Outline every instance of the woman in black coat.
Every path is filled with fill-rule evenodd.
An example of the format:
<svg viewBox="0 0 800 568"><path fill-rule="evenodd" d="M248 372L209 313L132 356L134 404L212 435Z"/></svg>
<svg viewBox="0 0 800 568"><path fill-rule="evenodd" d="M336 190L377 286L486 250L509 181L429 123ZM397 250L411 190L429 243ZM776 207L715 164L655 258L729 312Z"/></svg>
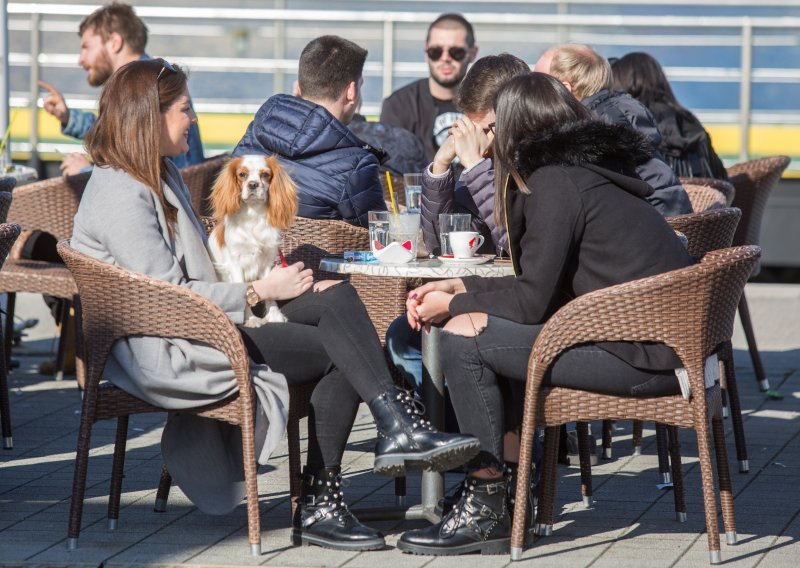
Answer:
<svg viewBox="0 0 800 568"><path fill-rule="evenodd" d="M441 339L442 365L461 430L478 436L482 452L472 461L461 500L438 525L405 533L397 545L404 551L424 554L503 553L508 551L510 540L508 481L503 462L504 420L503 392L510 381L525 382L531 347L547 319L572 298L602 288L690 265L689 254L661 215L644 199L654 190L632 174L636 166L651 157L648 146L638 133L623 125L609 125L595 120L558 80L540 72L512 78L496 95L495 160L495 215L508 231L515 276L500 278L469 277L428 283L412 292L407 303L409 323L414 327L445 322ZM674 352L665 346L630 343L604 343L576 347L562 355L550 370L550 384L632 396L671 394L680 391L673 369L681 365Z"/></svg>
<svg viewBox="0 0 800 568"><path fill-rule="evenodd" d="M626 91L650 110L656 120L662 139L659 149L677 176L728 179L725 167L713 148L709 134L694 114L679 103L659 62L649 54L641 52L632 52L612 62L613 84L614 89Z"/></svg>

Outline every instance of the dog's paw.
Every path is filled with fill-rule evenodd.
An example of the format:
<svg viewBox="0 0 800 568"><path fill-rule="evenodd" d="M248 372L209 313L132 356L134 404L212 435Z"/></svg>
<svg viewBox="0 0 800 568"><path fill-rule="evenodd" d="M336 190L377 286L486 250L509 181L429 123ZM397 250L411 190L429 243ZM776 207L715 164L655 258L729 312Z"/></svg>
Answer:
<svg viewBox="0 0 800 568"><path fill-rule="evenodd" d="M288 321L288 320L276 305L273 305L268 308L267 314L265 319L269 322L274 323L284 323Z"/></svg>

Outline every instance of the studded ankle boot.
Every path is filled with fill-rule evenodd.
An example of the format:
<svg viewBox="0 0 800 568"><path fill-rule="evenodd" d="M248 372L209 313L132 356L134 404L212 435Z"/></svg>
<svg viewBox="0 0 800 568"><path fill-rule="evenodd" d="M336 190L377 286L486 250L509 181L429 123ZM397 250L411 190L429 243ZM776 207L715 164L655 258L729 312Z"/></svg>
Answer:
<svg viewBox="0 0 800 568"><path fill-rule="evenodd" d="M314 545L341 550L377 550L385 547L385 540L381 533L362 524L349 510L343 499L341 467L327 467L313 474L304 469L301 498L295 513L293 522L292 541L294 545Z"/></svg>
<svg viewBox="0 0 800 568"><path fill-rule="evenodd" d="M535 521L536 509L538 502L538 472L534 463L531 464L531 469L529 481L528 490L523 498L519 499L517 495L518 464L510 462L505 462L505 474L508 479L508 493L509 513L513 520L515 507L520 503L524 502L526 509L526 524L529 532L533 529Z"/></svg>
<svg viewBox="0 0 800 568"><path fill-rule="evenodd" d="M508 554L510 550L511 520L508 508L508 479L504 477L497 479L485 480L468 476L461 498L447 515L438 523L426 528L408 531L402 535L398 542L398 548L404 552L416 554L439 555L456 555L477 552L484 554Z"/></svg>
<svg viewBox="0 0 800 568"><path fill-rule="evenodd" d="M463 464L478 453L480 444L477 438L469 435L440 433L424 417L422 404L411 392L394 388L369 402L369 407L376 422L378 437L375 448L374 472L380 474L394 476L404 476L407 469L427 469L435 471L446 471Z"/></svg>

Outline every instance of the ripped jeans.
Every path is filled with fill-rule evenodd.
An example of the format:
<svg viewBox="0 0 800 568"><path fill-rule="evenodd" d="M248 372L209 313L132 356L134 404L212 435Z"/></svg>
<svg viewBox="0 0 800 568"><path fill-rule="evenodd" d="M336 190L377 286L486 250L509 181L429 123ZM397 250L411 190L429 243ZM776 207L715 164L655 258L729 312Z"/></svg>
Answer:
<svg viewBox="0 0 800 568"><path fill-rule="evenodd" d="M508 431L510 419L520 424L528 362L532 346L544 325L524 325L489 315L486 327L474 337L467 337L443 331L440 344L442 368L449 386L450 394L462 433L475 435L481 441L481 451L468 466L476 469L486 467L500 467L503 463L503 433ZM637 369L616 356L594 345L584 345L565 351L551 366L543 382L550 386L559 386L610 394L634 396L656 396L680 393L675 371L656 372Z"/></svg>

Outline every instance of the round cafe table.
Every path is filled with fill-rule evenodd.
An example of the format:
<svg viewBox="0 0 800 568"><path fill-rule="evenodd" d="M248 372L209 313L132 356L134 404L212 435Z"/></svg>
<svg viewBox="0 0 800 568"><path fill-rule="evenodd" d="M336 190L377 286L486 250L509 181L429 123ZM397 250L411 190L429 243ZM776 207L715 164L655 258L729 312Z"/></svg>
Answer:
<svg viewBox="0 0 800 568"><path fill-rule="evenodd" d="M481 264L458 264L444 263L437 259L427 259L409 263L396 265L382 264L377 261L347 261L341 258L325 258L320 261L320 270L344 274L362 274L378 278L383 277L392 277L434 279L444 279L476 275L486 277L514 276L513 268L510 262L497 263L492 261ZM432 325L430 330L422 333L422 356L423 370L422 395L427 410L428 418L436 428L442 429L444 420L444 379L441 369L439 357L440 329ZM362 520L394 518L407 519L424 519L438 523L439 517L434 510L437 503L444 493L444 477L442 473L422 471L421 504L406 508L391 507L359 510L355 511Z"/></svg>

